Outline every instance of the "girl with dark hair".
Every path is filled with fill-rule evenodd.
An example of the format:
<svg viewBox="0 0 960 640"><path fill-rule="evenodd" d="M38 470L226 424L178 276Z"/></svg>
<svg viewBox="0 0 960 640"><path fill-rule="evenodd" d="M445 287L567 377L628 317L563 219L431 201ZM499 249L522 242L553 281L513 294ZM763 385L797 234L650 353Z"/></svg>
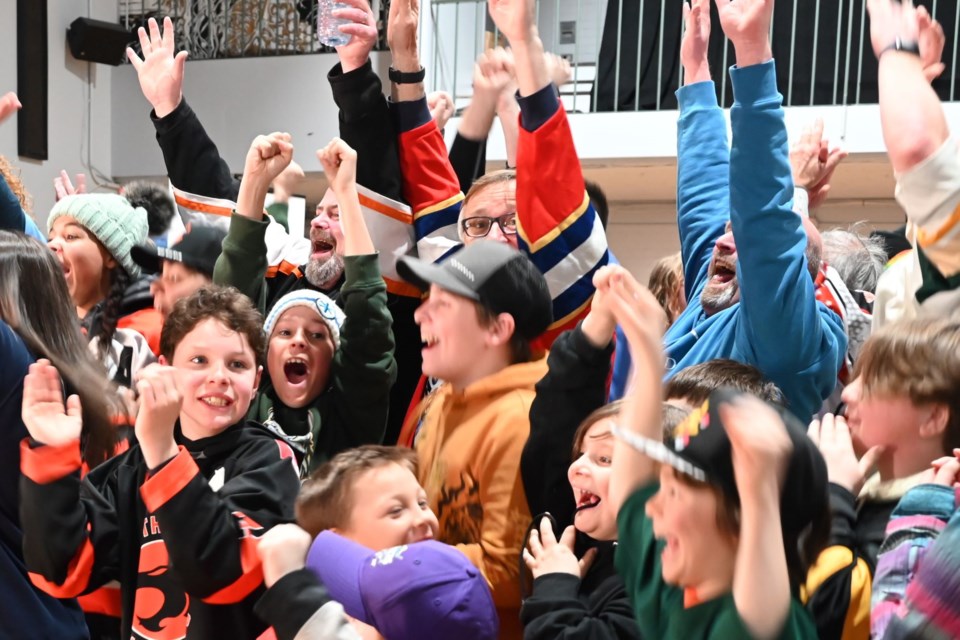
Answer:
<svg viewBox="0 0 960 640"><path fill-rule="evenodd" d="M0 390L0 435L0 529L0 572L5 576L0 603L0 637L18 637L28 628L34 637L88 638L83 616L75 601L54 599L33 587L28 579L22 556L18 492L21 442L29 435L21 419L22 383L30 364L41 358L49 359L59 370L69 394L76 394L82 401L84 460L91 467L106 459L113 448L113 432L106 403L108 385L103 371L94 360L78 327L61 269L53 255L40 243L19 233L0 231Z"/></svg>
<svg viewBox="0 0 960 640"><path fill-rule="evenodd" d="M134 208L124 197L113 194L81 194L66 196L57 202L48 216L48 244L61 264L68 288L83 329L98 357L108 370L108 375L121 386L130 387L137 371L153 361L159 341L159 321L131 326L122 320L154 305L148 281L140 278L141 272L130 256L130 248L145 241L148 229L146 212L140 207ZM148 340L147 335L156 339L156 345Z"/></svg>

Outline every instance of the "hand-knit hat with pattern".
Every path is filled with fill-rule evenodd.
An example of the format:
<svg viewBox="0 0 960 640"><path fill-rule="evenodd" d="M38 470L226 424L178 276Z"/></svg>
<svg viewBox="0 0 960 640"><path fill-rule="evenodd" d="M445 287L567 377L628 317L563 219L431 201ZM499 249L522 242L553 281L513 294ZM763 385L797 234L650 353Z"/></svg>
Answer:
<svg viewBox="0 0 960 640"><path fill-rule="evenodd" d="M134 207L122 196L114 194L80 194L65 196L55 204L47 219L48 234L56 219L63 216L70 216L95 236L98 240L129 275L133 278L139 277L141 273L140 267L134 262L130 254L132 247L145 241L148 233L147 212L141 207Z"/></svg>
<svg viewBox="0 0 960 640"><path fill-rule="evenodd" d="M340 331L343 323L346 318L345 314L336 303L324 294L314 290L302 289L286 294L277 301L267 315L264 325L264 332L268 340L270 339L274 328L281 315L290 308L298 306L304 306L316 312L329 328L334 346L338 349L340 345Z"/></svg>

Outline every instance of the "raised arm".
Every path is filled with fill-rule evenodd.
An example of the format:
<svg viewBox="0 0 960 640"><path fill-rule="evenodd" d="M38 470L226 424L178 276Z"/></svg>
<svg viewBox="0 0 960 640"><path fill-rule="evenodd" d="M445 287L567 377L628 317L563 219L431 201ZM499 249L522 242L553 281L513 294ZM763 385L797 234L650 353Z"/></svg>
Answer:
<svg viewBox="0 0 960 640"><path fill-rule="evenodd" d="M655 484L657 466L651 457L641 452L626 442L625 437L639 436L655 442L662 441L661 406L661 381L663 376L664 358L661 341L666 324L666 316L653 295L630 277L613 277L605 288L599 287L618 325L623 329L629 343L634 369L633 376L617 423L622 433L616 434L608 498L613 508L619 512L625 501L637 490Z"/></svg>
<svg viewBox="0 0 960 640"><path fill-rule="evenodd" d="M781 485L786 474L793 445L782 420L772 407L753 397L746 396L718 408L731 445L737 490L740 500L740 519L739 542L733 577L733 596L737 611L745 626L757 640L780 637L791 608L791 591L780 514Z"/></svg>
<svg viewBox="0 0 960 640"><path fill-rule="evenodd" d="M613 347L611 343L615 322L600 292L614 275L629 276L623 268L607 266L597 271L593 280L600 283L593 299L590 312L579 326L560 335L554 343L548 358L548 373L536 384L536 394L530 409L530 433L521 458L521 472L528 504L532 515L548 512L555 517L560 532L573 522L575 508L567 473L572 460L571 451L575 431L586 417L605 403L606 387Z"/></svg>
<svg viewBox="0 0 960 640"><path fill-rule="evenodd" d="M460 245L457 228L457 222L463 198L456 173L450 163L445 143L429 112L422 82L392 84L399 134L400 154L404 196L413 210L415 231L419 255L423 259L436 261ZM390 4L388 36L392 59L392 67L402 73L415 73L422 69L418 53L417 34L419 23L419 0L396 0Z"/></svg>
<svg viewBox="0 0 960 640"><path fill-rule="evenodd" d="M30 579L39 589L57 598L72 598L91 591L112 580L118 579L120 574L117 541L120 531L116 507L116 480L106 465L99 467L100 473L91 475L80 484L82 409L76 394L65 400L59 373L47 360L41 360L31 365L23 381L22 419L32 439L22 441L20 455L20 520L23 531L23 556ZM96 484L91 482L91 476L99 479Z"/></svg>
<svg viewBox="0 0 960 640"><path fill-rule="evenodd" d="M908 236L915 239L919 259L926 261L923 286L916 293L916 301L923 302L939 290L938 282L954 278L960 271L960 224L955 212L960 200L960 164L957 141L950 136L943 109L928 82L943 69L939 59L943 49L942 29L921 6L915 10L912 3L895 3L888 0L872 0L868 4L871 16L871 40L879 58L880 108L885 143L897 178L897 200L906 212L909 224ZM888 48L895 40L909 44L918 40L920 55Z"/></svg>
<svg viewBox="0 0 960 640"><path fill-rule="evenodd" d="M517 162L517 191L518 243L546 278L553 302L553 322L541 342L547 347L561 331L573 327L587 313L593 292L592 273L609 261L606 235L586 193L582 172L567 118L555 88L535 20L536 4L533 0L489 0L489 12L498 28L508 39L513 50L521 110Z"/></svg>
<svg viewBox="0 0 960 640"><path fill-rule="evenodd" d="M923 8L924 29L921 33L921 22L912 3L902 3L891 0L868 0L867 5L870 16L871 42L879 61L878 75L881 122L885 144L894 171L899 174L907 171L935 153L950 136L942 106L930 84L926 71L941 64L939 52L929 46L936 43L936 34L925 30L938 28ZM893 48L898 41L911 45L920 45L921 55Z"/></svg>
<svg viewBox="0 0 960 640"><path fill-rule="evenodd" d="M336 48L340 63L334 66L327 75L333 94L333 98L339 109L339 136L358 153L357 184L396 201L403 201L400 165L396 127L386 99L383 94L380 78L372 67L369 56L377 40L376 19L367 0L343 0L344 8L335 10L337 17L352 21L340 27L342 31L352 36L348 44Z"/></svg>
<svg viewBox="0 0 960 640"><path fill-rule="evenodd" d="M340 218L344 239L345 280L340 293L346 315L333 365L333 385L337 392L334 398L335 411L339 414L339 424L347 432L339 434L339 442L353 446L381 443L390 406L390 390L397 376L397 367L394 357L395 346L391 315L387 308L387 291L378 266L376 251L360 208L356 183L357 153L342 140L335 139L317 154L340 206ZM339 451L328 447L315 460L333 456ZM318 447L325 445L325 434L321 431Z"/></svg>
<svg viewBox="0 0 960 640"><path fill-rule="evenodd" d="M846 350L846 338L840 318L816 301L814 281L807 259L808 238L803 219L791 210L793 187L784 118L768 36L773 0L730 1L721 0L720 20L736 51L737 65L731 72L735 101L731 114L733 137L730 171L731 221L738 254L738 279L741 292L741 305L735 345L743 357L753 362L786 392L792 411L806 421L833 389ZM784 335L796 338L784 343ZM820 242L815 235L810 242Z"/></svg>
<svg viewBox="0 0 960 640"><path fill-rule="evenodd" d="M683 258L685 291L687 300L694 299L704 282L716 240L721 236L730 214L729 199L729 150L726 121L717 102L716 90L711 78L708 56L708 46L711 28L710 17L710 0L693 0L691 5L684 4L684 18L686 27L681 44L681 60L684 70L684 86L677 91L680 114L677 133L678 181L677 201L678 225Z"/></svg>
<svg viewBox="0 0 960 640"><path fill-rule="evenodd" d="M164 20L162 33L155 19L151 17L148 22L149 33L141 26L138 31L143 60L131 49L127 48L127 56L137 73L142 92L153 108L151 114L169 178L177 188L200 195L236 201L239 184L233 177L226 163L221 157L215 144L209 137L196 115L183 98L182 89L184 67L188 55L186 51L175 52L175 39L172 21L168 16Z"/></svg>
<svg viewBox="0 0 960 640"><path fill-rule="evenodd" d="M223 251L217 259L214 271L214 283L237 287L263 310L266 292L264 277L268 267L266 237L268 222L263 213L263 207L270 184L292 160L293 149L289 134L276 132L269 135L255 138L246 156L244 174L237 199L237 208L231 217L228 234L223 243Z"/></svg>

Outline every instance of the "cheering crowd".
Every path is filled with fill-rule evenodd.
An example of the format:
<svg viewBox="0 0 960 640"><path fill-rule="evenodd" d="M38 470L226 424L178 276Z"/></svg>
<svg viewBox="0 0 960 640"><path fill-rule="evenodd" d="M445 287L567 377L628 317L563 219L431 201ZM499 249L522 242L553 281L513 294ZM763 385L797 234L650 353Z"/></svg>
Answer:
<svg viewBox="0 0 960 640"><path fill-rule="evenodd" d="M612 254L606 240L607 203L600 185L585 182L557 87L569 78L569 64L545 50L536 26L536 0L489 0L489 14L510 47L489 49L476 61L473 96L448 150L442 131L453 110L449 97L425 94L418 43L419 1L392 0L386 29L391 58L389 99L368 57L379 36L368 0L343 0L341 32L351 36L327 77L339 110L340 136L316 152L329 184L302 239L288 232L285 199L300 173L289 133L257 135L237 181L181 91L188 52L176 50L170 17L139 30L140 54L129 49L175 194L146 182L125 185L120 194L92 193L64 172L56 181L58 200L39 229L16 169L0 161L0 449L0 563L4 574L0 636L12 638L488 639L499 638L960 638L960 150L930 82L941 73L945 33L925 8L896 0L867 0L871 44L879 60L880 125L907 225L884 236L862 226L821 230L810 215L823 201L844 151L829 146L819 121L789 144L770 42L773 0L715 0L719 24L707 0L685 4L678 131L677 221L682 252L660 260L645 287ZM486 173L485 146L495 118L506 136L508 168ZM735 64L728 71L707 58L710 30L720 28L735 48ZM729 71L734 96L729 128L717 100L714 74ZM21 108L15 94L0 99L0 123Z"/></svg>

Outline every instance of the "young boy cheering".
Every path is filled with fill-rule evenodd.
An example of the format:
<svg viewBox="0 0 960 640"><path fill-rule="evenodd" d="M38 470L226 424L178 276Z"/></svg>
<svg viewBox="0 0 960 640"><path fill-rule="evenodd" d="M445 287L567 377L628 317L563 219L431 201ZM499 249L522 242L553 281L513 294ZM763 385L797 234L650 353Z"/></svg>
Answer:
<svg viewBox="0 0 960 640"><path fill-rule="evenodd" d="M24 380L23 419L32 437L22 443L21 513L26 564L35 585L56 597L74 597L116 580L122 588L121 636L135 638L256 638L266 627L253 615L252 604L263 581L254 538L278 523L291 521L299 483L291 449L259 424L244 420L261 374L264 348L260 315L245 296L231 288L207 287L176 304L161 333L161 363L144 370L138 383L141 405L135 428L139 445L96 468L80 481L81 406L75 394L65 399L59 376L47 360L37 361Z"/></svg>

